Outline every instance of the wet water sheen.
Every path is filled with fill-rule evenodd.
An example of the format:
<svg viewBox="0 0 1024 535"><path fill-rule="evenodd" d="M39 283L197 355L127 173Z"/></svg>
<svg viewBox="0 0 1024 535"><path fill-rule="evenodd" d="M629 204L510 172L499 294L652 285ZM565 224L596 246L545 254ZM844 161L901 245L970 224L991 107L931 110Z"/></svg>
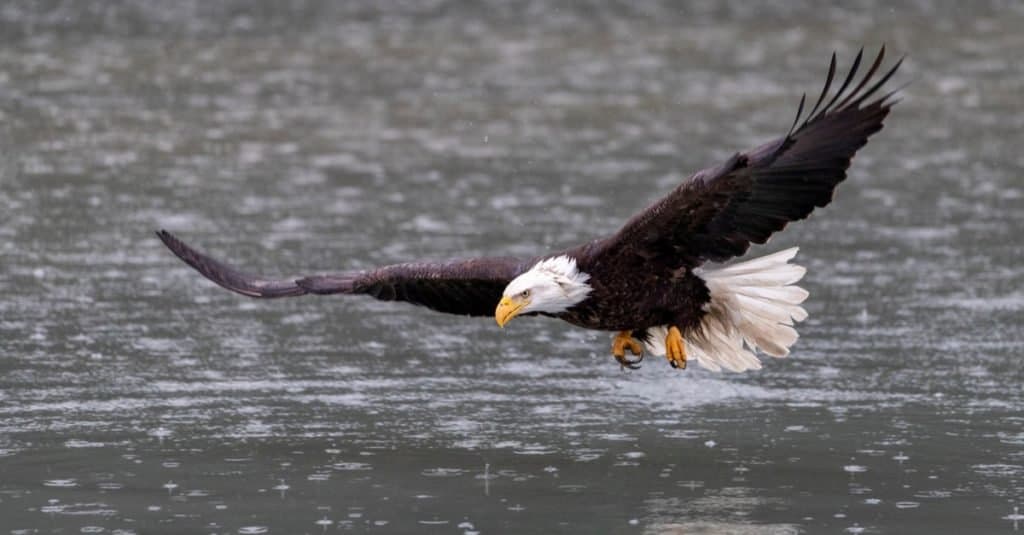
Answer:
<svg viewBox="0 0 1024 535"><path fill-rule="evenodd" d="M1024 11L1019 3L916 2L913 6L648 2L578 5L435 2L414 3L14 1L0 9L0 533L936 533L1007 533L1024 526L1024 333L1024 165L1020 133L1024 127ZM858 157L834 204L781 234L758 254L799 244L811 297L794 355L744 375L675 370L652 358L638 372L623 373L609 356L609 336L543 320L519 320L500 331L489 318L471 320L359 298L311 298L257 302L220 290L171 257L151 233L163 226L207 250L258 271L294 275L422 258L532 254L604 234L693 171L779 134L788 127L800 93L817 91L833 48L848 63L860 44L910 54L900 79L913 81L885 129Z"/></svg>

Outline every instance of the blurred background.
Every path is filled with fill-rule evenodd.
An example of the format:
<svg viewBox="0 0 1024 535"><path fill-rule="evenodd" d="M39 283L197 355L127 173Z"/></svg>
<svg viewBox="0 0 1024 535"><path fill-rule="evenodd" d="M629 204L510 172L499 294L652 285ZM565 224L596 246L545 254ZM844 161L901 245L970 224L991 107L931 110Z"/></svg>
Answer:
<svg viewBox="0 0 1024 535"><path fill-rule="evenodd" d="M1024 5L1018 2L859 2L831 8L815 2L331 2L79 1L0 2L0 533L838 533L1012 532L1024 524L1023 239ZM295 276L424 258L536 254L606 234L694 171L785 133L802 93L818 94L834 49L843 74L862 45L871 56L884 42L892 59L909 55L893 85L911 81L883 131L859 154L834 203L751 253L800 245L810 315L792 356L743 375L675 370L651 357L638 372L622 372L609 354L610 337L548 320L521 320L500 331L489 318L466 319L358 297L255 301L220 290L175 259L152 234L165 227L197 247L253 271Z"/></svg>

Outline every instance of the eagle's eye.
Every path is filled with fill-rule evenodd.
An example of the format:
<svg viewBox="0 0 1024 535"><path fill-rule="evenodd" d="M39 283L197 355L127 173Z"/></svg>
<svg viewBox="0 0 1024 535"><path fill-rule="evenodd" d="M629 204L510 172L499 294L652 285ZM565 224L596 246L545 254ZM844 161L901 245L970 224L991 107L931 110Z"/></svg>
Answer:
<svg viewBox="0 0 1024 535"><path fill-rule="evenodd" d="M528 289L523 291L518 295L522 298L529 298L531 291Z"/></svg>

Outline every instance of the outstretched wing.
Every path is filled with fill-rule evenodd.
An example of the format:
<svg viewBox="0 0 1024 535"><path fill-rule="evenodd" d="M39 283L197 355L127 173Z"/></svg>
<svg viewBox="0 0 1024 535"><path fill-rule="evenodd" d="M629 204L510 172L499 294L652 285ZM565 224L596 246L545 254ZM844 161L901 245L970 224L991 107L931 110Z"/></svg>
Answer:
<svg viewBox="0 0 1024 535"><path fill-rule="evenodd" d="M254 298L272 298L296 296L308 294L364 294L386 301L403 301L447 313L476 316L492 316L505 287L514 278L525 270L528 261L508 258L481 258L441 263L422 262L392 265L371 270L346 272L334 275L320 275L291 279L271 279L239 271L190 247L165 230L161 230L156 234L173 253L208 279L229 290Z"/></svg>
<svg viewBox="0 0 1024 535"><path fill-rule="evenodd" d="M862 58L863 49L857 56L849 73L840 87L827 101L836 70L836 57L833 53L828 76L821 95L804 122L800 123L805 101L802 97L794 124L787 135L748 152L736 154L720 166L699 171L649 208L633 217L608 243L617 253L630 252L647 264L670 270L695 266L707 261L722 261L743 254L752 243L765 243L772 234L784 228L789 222L806 218L815 207L823 207L831 201L835 187L844 180L853 156L881 126L893 103L892 92L868 102L895 73L902 59L875 82L885 51L883 46L867 73L854 87L853 83Z"/></svg>

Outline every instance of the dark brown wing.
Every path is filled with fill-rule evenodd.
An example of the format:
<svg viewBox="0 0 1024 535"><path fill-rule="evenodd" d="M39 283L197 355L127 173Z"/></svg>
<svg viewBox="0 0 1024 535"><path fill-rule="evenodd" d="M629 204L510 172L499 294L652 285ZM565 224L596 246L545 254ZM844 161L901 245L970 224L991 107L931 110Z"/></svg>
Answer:
<svg viewBox="0 0 1024 535"><path fill-rule="evenodd" d="M414 263L391 265L371 270L347 272L335 275L321 275L292 279L271 279L241 272L193 249L166 231L162 230L156 234L173 253L208 279L227 289L250 297L263 298L289 297L310 294L364 294L386 301L404 301L446 313L476 316L489 316L493 314L505 286L528 267L528 261L508 258L482 258L440 263Z"/></svg>
<svg viewBox="0 0 1024 535"><path fill-rule="evenodd" d="M863 50L857 57L840 89L822 106L830 92L836 66L835 53L822 94L805 121L800 125L805 99L801 99L795 122L786 136L745 153L736 154L721 166L700 171L685 181L668 195L631 219L606 245L620 255L627 252L663 269L692 267L707 261L722 261L743 254L752 243L765 243L772 234L784 228L788 222L806 218L815 207L823 207L831 201L835 187L844 180L853 156L881 126L893 103L891 93L867 102L898 69L901 59L877 81L872 80L882 62L885 50L883 46L866 76L847 94L861 61Z"/></svg>

